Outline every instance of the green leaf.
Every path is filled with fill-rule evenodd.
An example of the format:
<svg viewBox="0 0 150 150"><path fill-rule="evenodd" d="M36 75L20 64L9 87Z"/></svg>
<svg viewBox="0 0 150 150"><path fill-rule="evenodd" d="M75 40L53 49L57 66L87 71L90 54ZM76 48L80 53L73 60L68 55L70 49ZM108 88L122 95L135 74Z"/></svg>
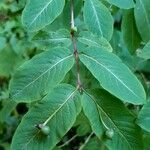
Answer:
<svg viewBox="0 0 150 150"><path fill-rule="evenodd" d="M135 118L127 109L122 102L118 99L114 97L107 92L103 90L98 90L98 89L93 92L92 93L92 97L91 95L87 93L89 98L87 100L91 99L97 103L97 109L100 111L104 122L106 127L113 130L114 132L112 139L110 139L106 140L105 144L107 145L109 149L116 150L141 150L142 148L142 135L140 129L134 122Z"/></svg>
<svg viewBox="0 0 150 150"><path fill-rule="evenodd" d="M83 54L79 55L80 59L86 67L90 70L93 75L100 83L102 87L123 101L135 104L143 104L145 101L146 97L145 92L142 85L141 84L131 71L125 66L117 56L102 49L96 48L88 48L83 51Z"/></svg>
<svg viewBox="0 0 150 150"><path fill-rule="evenodd" d="M81 101L84 113L90 122L91 126L91 127L93 131L97 136L98 137L100 138L102 136L103 132L103 128L102 123L100 117L100 113L95 102L95 100L94 102L92 98L91 100L91 97L86 94L85 93L82 97L82 100Z"/></svg>
<svg viewBox="0 0 150 150"><path fill-rule="evenodd" d="M86 0L84 6L83 10L84 20L88 27L90 31L94 34L96 34L105 38L109 41L111 39L113 32L113 19L110 12L109 11L106 6L103 5L100 1L96 0Z"/></svg>
<svg viewBox="0 0 150 150"><path fill-rule="evenodd" d="M101 141L96 137L92 137L94 138L89 138L91 139L87 142L89 143L86 143L85 148L84 146L83 150L100 150L104 149L105 150L109 150L103 145L102 141Z"/></svg>
<svg viewBox="0 0 150 150"><path fill-rule="evenodd" d="M7 77L9 77L17 67L21 65L24 61L24 59L20 56L16 55L11 48L11 47L6 46L3 50L0 51L0 76Z"/></svg>
<svg viewBox="0 0 150 150"><path fill-rule="evenodd" d="M85 116L83 112L81 112L78 116L74 125L74 127L77 127L76 132L78 136L84 136L90 133L91 133L91 127L89 123L89 121L86 116Z"/></svg>
<svg viewBox="0 0 150 150"><path fill-rule="evenodd" d="M65 4L65 0L39 0L37 3L37 0L29 0L23 12L22 19L22 21L26 28L31 31L37 31L41 29L47 25L51 23L60 15L63 10Z"/></svg>
<svg viewBox="0 0 150 150"><path fill-rule="evenodd" d="M149 0L136 0L136 3L134 11L135 15L136 23L138 30L143 40L143 41L148 42L150 39L150 11L149 7L150 9L150 4Z"/></svg>
<svg viewBox="0 0 150 150"><path fill-rule="evenodd" d="M7 118L15 107L16 107L17 103L15 103L15 102L10 100L9 98L8 100L4 100L3 107L0 112L0 122L2 122L6 121Z"/></svg>
<svg viewBox="0 0 150 150"><path fill-rule="evenodd" d="M63 47L65 46L67 47L71 45L71 42L70 35L69 31L64 29L61 29L56 32L48 32L42 31L38 33L38 34L33 37L33 41L34 41L39 44L41 45L53 47L55 46L59 46L58 45Z"/></svg>
<svg viewBox="0 0 150 150"><path fill-rule="evenodd" d="M90 33L91 32L85 32L87 31L83 32L82 32L79 34L78 41L84 44L89 46L90 47L98 47L103 48L110 52L112 52L113 51L111 46L108 41L104 38L103 37L99 37Z"/></svg>
<svg viewBox="0 0 150 150"><path fill-rule="evenodd" d="M121 30L122 28L123 37L126 45L131 54L133 54L140 45L141 39L141 38L137 30L134 18L134 14L133 10L128 10L124 12L122 23Z"/></svg>
<svg viewBox="0 0 150 150"><path fill-rule="evenodd" d="M144 150L149 150L150 140L150 134L146 135L146 133L143 137L144 145Z"/></svg>
<svg viewBox="0 0 150 150"><path fill-rule="evenodd" d="M54 89L41 101L30 109L28 113L25 115L14 136L12 142L11 149L14 150L20 150L20 148L23 150L35 150L37 149L42 150L46 150L54 148L54 147L69 130L73 125L75 121L77 116L81 110L80 98L77 89L76 89L70 85L60 85ZM47 123L46 125L50 128L50 132L48 136L42 134L39 129L36 127L34 127L38 124L42 124L46 122Z"/></svg>
<svg viewBox="0 0 150 150"><path fill-rule="evenodd" d="M18 68L12 79L10 83L10 97L17 102L29 102L38 100L45 95L48 91L54 87L59 83L62 81L66 74L72 67L74 63L74 59L73 56L68 49L64 48L57 47L52 49L51 49L36 56L32 59L23 64L22 66Z"/></svg>
<svg viewBox="0 0 150 150"><path fill-rule="evenodd" d="M138 50L137 53L138 56L145 59L150 59L150 40L144 47L142 50Z"/></svg>
<svg viewBox="0 0 150 150"><path fill-rule="evenodd" d="M5 37L1 37L0 35L0 52L4 47L5 49L6 43L6 38Z"/></svg>
<svg viewBox="0 0 150 150"><path fill-rule="evenodd" d="M137 123L140 127L149 132L150 132L150 102L148 102L148 103L144 105L139 113L137 121Z"/></svg>
<svg viewBox="0 0 150 150"><path fill-rule="evenodd" d="M107 0L109 3L123 9L129 9L134 7L134 1L132 0L123 0L125 1L119 0Z"/></svg>

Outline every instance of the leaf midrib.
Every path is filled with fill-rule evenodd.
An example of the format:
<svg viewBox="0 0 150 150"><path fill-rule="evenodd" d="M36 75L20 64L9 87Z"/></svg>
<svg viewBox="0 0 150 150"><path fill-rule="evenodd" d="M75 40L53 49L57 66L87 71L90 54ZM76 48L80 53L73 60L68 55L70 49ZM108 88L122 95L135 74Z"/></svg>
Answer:
<svg viewBox="0 0 150 150"><path fill-rule="evenodd" d="M122 132L121 129L119 129L117 125L115 123L105 111L104 109L97 104L97 105L100 110L101 111L105 114L113 125L118 131L118 132L123 138L123 140L124 138L126 142L129 146L131 150L132 150L132 148L130 144L127 139Z"/></svg>
<svg viewBox="0 0 150 150"><path fill-rule="evenodd" d="M88 93L86 93L87 95L88 96L93 100L96 105L100 110L101 111L105 114L113 125L118 131L119 134L124 138L126 142L129 146L131 149L132 150L132 146L131 148L130 144L122 132L111 118L107 113L108 112L104 112L106 111L98 104L97 103L95 99Z"/></svg>
<svg viewBox="0 0 150 150"><path fill-rule="evenodd" d="M77 90L76 88L71 94L70 93L68 97L67 95L67 99L60 105L61 106L57 108L59 109L56 109L54 113L49 117L45 123L46 124L57 114L55 113L59 113L58 112L68 101L74 94Z"/></svg>
<svg viewBox="0 0 150 150"><path fill-rule="evenodd" d="M83 54L81 55L83 56L90 59L94 61L102 67L109 72L111 73L109 74L111 74L123 85L125 85L123 86L127 88L125 89L127 89L134 95L139 99L140 97L133 92L123 81L112 72L111 71L110 69L109 69L105 66L95 59L87 55Z"/></svg>
<svg viewBox="0 0 150 150"><path fill-rule="evenodd" d="M29 27L36 21L39 16L43 13L46 8L47 10L47 8L53 0L50 0L42 9L35 17L33 20L29 25Z"/></svg>
<svg viewBox="0 0 150 150"><path fill-rule="evenodd" d="M21 93L22 92L28 87L35 82L45 74L56 66L60 63L66 60L67 59L71 58L73 55L72 54L60 60L53 65L41 74L31 82L26 85L23 89L19 90L20 91L15 94L11 96L14 97Z"/></svg>
<svg viewBox="0 0 150 150"><path fill-rule="evenodd" d="M99 30L102 36L103 36L103 34L99 20L96 10L96 9L92 1L93 0L89 0L91 4L92 8L96 18L96 21L98 25Z"/></svg>
<svg viewBox="0 0 150 150"><path fill-rule="evenodd" d="M99 47L103 45L100 45L100 44L96 42L91 40L92 39L88 39L84 37L80 37L79 39L84 40L88 42L88 41L92 43L97 45ZM81 43L83 43L82 41ZM84 42L84 44L85 44L85 43Z"/></svg>
<svg viewBox="0 0 150 150"><path fill-rule="evenodd" d="M61 106L57 108L59 109L56 109L52 115L47 119L48 121L47 120L45 125L56 115L59 111L68 101L76 92L78 89L76 89L71 93L70 92L69 96L67 96L66 100L60 105ZM28 144L37 136L40 131L38 132L34 135L34 136L30 138L28 142L25 144L23 148L26 147L27 147Z"/></svg>
<svg viewBox="0 0 150 150"><path fill-rule="evenodd" d="M51 42L60 41L69 40L69 38L67 37L63 37L65 38L50 38L43 40L45 39L37 39L34 41L47 42Z"/></svg>

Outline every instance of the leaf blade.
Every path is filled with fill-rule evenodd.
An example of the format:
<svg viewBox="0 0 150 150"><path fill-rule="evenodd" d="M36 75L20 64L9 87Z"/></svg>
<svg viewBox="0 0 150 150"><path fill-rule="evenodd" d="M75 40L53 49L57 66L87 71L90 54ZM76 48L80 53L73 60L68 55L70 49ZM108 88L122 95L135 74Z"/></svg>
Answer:
<svg viewBox="0 0 150 150"><path fill-rule="evenodd" d="M136 23L138 30L144 42L148 42L150 39L150 11L149 9L150 5L149 0L136 0L136 3L134 11Z"/></svg>
<svg viewBox="0 0 150 150"><path fill-rule="evenodd" d="M134 7L134 3L133 0L128 0L124 1L120 0L107 0L110 4L114 5L120 8L127 9L133 8Z"/></svg>
<svg viewBox="0 0 150 150"><path fill-rule="evenodd" d="M85 114L89 121L92 129L93 131L97 136L98 137L100 138L102 136L103 132L103 128L102 123L100 117L99 110L98 112L97 106L95 102L96 101L91 100L91 99L88 95L84 93L82 97L81 103L82 105L84 114Z"/></svg>
<svg viewBox="0 0 150 150"><path fill-rule="evenodd" d="M46 32L42 31L35 35L32 40L37 43L41 45L48 46L46 47L51 47L58 46L59 45L63 47L67 47L71 45L71 42L70 35L69 31L64 29L61 29L55 32Z"/></svg>
<svg viewBox="0 0 150 150"><path fill-rule="evenodd" d="M128 10L124 13L121 27L123 35L124 40L126 45L128 49L131 54L136 53L134 52L138 49L136 48L139 48L141 42L141 38L137 30L136 24L135 23L134 14L133 10Z"/></svg>
<svg viewBox="0 0 150 150"><path fill-rule="evenodd" d="M149 132L150 132L150 124L149 126L150 118L150 110L149 112L150 108L150 102L148 102L148 103L144 105L140 111L138 116L137 123L140 127Z"/></svg>
<svg viewBox="0 0 150 150"><path fill-rule="evenodd" d="M105 124L106 127L110 129L113 129L114 133L114 135L112 138L105 141L106 146L110 149L125 150L129 149L130 150L134 150L138 149L138 150L142 149L143 146L141 140L142 140L142 136L141 132L139 128L134 122L135 118L127 109L122 102L121 102L116 98L111 95L105 91L104 90L96 89L89 94L89 93L85 93L87 94L85 98L87 97L89 98L85 100L89 100L89 99L95 102L96 102L97 108L99 111L101 115L101 118ZM101 126L101 124L98 125Z"/></svg>
<svg viewBox="0 0 150 150"><path fill-rule="evenodd" d="M23 24L27 27L27 29L31 30L32 31L37 31L41 29L45 26L53 22L60 14L63 10L65 3L65 1L63 0L46 0L44 1L40 0L37 4L37 0L29 0L23 12L22 19Z"/></svg>
<svg viewBox="0 0 150 150"><path fill-rule="evenodd" d="M63 48L58 47L54 48L49 51L43 52L43 53L36 56L29 61L24 64L19 68L18 69L11 80L9 90L10 88L10 95L13 100L20 102L29 102L38 100L46 94L48 90L52 89L54 87L63 80L63 79L66 74L72 67L74 63L73 55L71 54L70 53L68 49L64 48Z"/></svg>
<svg viewBox="0 0 150 150"><path fill-rule="evenodd" d="M105 38L96 36L92 34L89 32L84 31L80 33L78 39L78 41L84 44L89 46L90 47L96 47L105 48L107 51L112 52L113 50L111 46L107 40Z"/></svg>
<svg viewBox="0 0 150 150"><path fill-rule="evenodd" d="M106 51L102 49L101 50L96 48L88 48L82 52L85 52L79 56L84 65L89 69L96 79L100 82L102 87L123 101L135 104L141 104L145 103L146 95L143 87L139 81L137 79L131 72L121 61L118 57L113 54Z"/></svg>
<svg viewBox="0 0 150 150"><path fill-rule="evenodd" d="M22 148L23 149L38 149L43 150L48 149L52 149L68 131L73 125L77 116L81 110L81 106L79 96L79 94L75 88L70 85L64 84L58 86L49 93L44 99L34 106L29 111L25 116L22 121L17 130L15 134L12 142L11 149L19 150L21 146ZM35 125L42 123L43 123L49 118L50 118L48 122L47 121L47 126L49 126L50 130L50 134L47 136L42 135L39 131L40 130L35 127Z"/></svg>
<svg viewBox="0 0 150 150"><path fill-rule="evenodd" d="M113 31L113 19L109 11L102 3L97 0L86 0L84 6L83 10L84 20L88 27L91 32L93 32L93 34L96 34L100 36L104 37L109 41L111 39Z"/></svg>

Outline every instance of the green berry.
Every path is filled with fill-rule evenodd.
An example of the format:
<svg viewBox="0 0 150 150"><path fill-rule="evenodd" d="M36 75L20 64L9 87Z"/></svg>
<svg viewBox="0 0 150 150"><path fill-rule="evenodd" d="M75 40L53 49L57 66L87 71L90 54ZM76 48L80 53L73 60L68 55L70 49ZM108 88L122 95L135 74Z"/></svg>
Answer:
<svg viewBox="0 0 150 150"><path fill-rule="evenodd" d="M41 126L41 131L44 135L48 136L50 132L50 128L47 126L43 126L42 128Z"/></svg>
<svg viewBox="0 0 150 150"><path fill-rule="evenodd" d="M76 26L72 28L71 29L72 32L77 32L77 27Z"/></svg>
<svg viewBox="0 0 150 150"><path fill-rule="evenodd" d="M113 129L110 129L106 131L105 134L107 138L112 139L113 135L114 137L114 133Z"/></svg>

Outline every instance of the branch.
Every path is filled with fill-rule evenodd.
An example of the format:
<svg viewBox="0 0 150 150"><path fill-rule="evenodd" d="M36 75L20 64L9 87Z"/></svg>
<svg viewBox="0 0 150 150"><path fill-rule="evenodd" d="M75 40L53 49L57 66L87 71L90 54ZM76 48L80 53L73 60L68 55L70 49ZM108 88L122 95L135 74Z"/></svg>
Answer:
<svg viewBox="0 0 150 150"><path fill-rule="evenodd" d="M74 135L74 136L63 144L58 147L61 148L62 148L66 146L67 145L77 137L77 135Z"/></svg>
<svg viewBox="0 0 150 150"><path fill-rule="evenodd" d="M79 150L83 150L83 149L89 141L93 134L93 131L87 138L84 143L79 149Z"/></svg>
<svg viewBox="0 0 150 150"><path fill-rule="evenodd" d="M74 53L75 60L76 64L77 74L77 86L79 87L80 93L82 90L82 86L80 78L80 70L79 59L77 47L76 43L75 34L76 30L77 30L74 23L74 0L70 0L70 4L71 16L71 29L70 33L72 42L73 43Z"/></svg>

